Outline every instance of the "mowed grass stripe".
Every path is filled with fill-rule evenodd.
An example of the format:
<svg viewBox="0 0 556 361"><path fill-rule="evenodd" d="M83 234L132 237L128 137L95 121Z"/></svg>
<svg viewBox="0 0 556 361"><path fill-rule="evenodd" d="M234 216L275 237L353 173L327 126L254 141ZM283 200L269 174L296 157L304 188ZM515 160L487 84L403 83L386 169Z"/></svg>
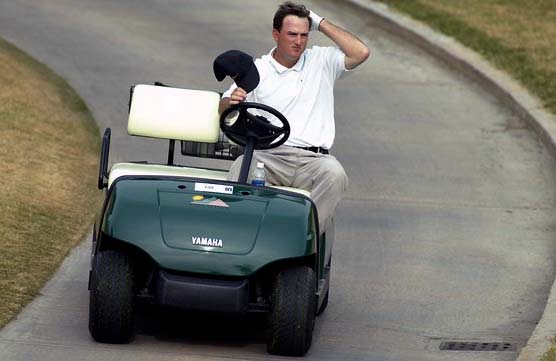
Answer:
<svg viewBox="0 0 556 361"><path fill-rule="evenodd" d="M99 202L100 194L96 188L95 177L97 170L99 147L98 129L85 104L66 82L47 68L5 41L0 39L0 247L0 328L12 319L29 301L33 299L70 250L85 237L91 226L95 210Z"/></svg>
<svg viewBox="0 0 556 361"><path fill-rule="evenodd" d="M556 21L556 2L552 0L494 0L490 1L472 0L451 1L447 0L380 0L399 10L458 40L465 45L481 54L494 65L510 74L541 99L545 107L552 113L556 113Z"/></svg>

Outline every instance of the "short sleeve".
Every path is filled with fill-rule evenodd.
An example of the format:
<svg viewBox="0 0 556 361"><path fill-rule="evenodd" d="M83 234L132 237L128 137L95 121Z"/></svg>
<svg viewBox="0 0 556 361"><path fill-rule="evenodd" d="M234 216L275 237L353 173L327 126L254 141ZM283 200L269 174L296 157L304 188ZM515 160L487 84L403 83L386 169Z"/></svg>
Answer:
<svg viewBox="0 0 556 361"><path fill-rule="evenodd" d="M339 48L335 47L327 47L324 54L326 67L336 81L343 74L348 71L345 66L345 55Z"/></svg>

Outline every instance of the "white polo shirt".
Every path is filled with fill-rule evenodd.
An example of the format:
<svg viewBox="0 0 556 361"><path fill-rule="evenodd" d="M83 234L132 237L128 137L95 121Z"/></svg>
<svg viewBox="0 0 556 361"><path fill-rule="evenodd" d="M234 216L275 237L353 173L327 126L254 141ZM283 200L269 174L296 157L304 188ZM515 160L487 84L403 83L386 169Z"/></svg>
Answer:
<svg viewBox="0 0 556 361"><path fill-rule="evenodd" d="M306 147L310 146L321 147L329 149L333 145L335 134L334 107L334 97L333 90L335 82L346 70L345 65L345 55L338 47L314 47L307 49L292 68L287 68L276 61L272 56L274 48L267 54L255 60L260 77L260 82L256 89L248 94L246 101L266 104L278 110L288 119L291 129L291 134L285 145ZM221 97L230 97L231 92L238 86L234 84Z"/></svg>

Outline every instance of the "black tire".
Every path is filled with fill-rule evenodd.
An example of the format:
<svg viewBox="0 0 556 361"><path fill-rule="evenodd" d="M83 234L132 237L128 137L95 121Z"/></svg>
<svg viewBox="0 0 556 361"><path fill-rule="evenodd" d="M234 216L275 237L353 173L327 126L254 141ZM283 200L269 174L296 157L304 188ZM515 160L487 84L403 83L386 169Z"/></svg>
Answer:
<svg viewBox="0 0 556 361"><path fill-rule="evenodd" d="M102 251L96 255L91 276L91 283L89 313L89 331L96 342L119 344L131 342L134 338L135 276L130 258L127 254L116 251Z"/></svg>
<svg viewBox="0 0 556 361"><path fill-rule="evenodd" d="M326 309L328 305L329 300L330 286L330 282L331 262L331 256L326 267L326 272L327 274L326 281L328 284L328 289L327 289L325 297L321 305L318 309L317 314L317 316L320 316Z"/></svg>
<svg viewBox="0 0 556 361"><path fill-rule="evenodd" d="M311 345L316 313L316 277L314 272L311 268L304 266L298 266L283 270L277 274L270 300L270 307L267 332L267 351L272 354L288 356L304 356L309 349Z"/></svg>
<svg viewBox="0 0 556 361"><path fill-rule="evenodd" d="M328 289L325 296L323 301L320 307L317 312L317 316L321 315L326 309L328 305L329 296L330 290Z"/></svg>

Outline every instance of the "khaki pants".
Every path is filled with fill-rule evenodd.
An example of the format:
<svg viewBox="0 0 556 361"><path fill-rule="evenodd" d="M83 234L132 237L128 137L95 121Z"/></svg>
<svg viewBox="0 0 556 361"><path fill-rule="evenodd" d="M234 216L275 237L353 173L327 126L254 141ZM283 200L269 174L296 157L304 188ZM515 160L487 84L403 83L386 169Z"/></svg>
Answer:
<svg viewBox="0 0 556 361"><path fill-rule="evenodd" d="M334 156L322 154L287 146L281 146L273 149L255 151L249 174L250 179L257 162L263 162L265 166L266 180L267 185L287 186L304 189L311 192L311 197L316 206L319 217L319 229L322 234L334 215L335 210L349 184L348 178L342 166ZM239 157L231 166L228 179L236 181L239 177L243 157Z"/></svg>

